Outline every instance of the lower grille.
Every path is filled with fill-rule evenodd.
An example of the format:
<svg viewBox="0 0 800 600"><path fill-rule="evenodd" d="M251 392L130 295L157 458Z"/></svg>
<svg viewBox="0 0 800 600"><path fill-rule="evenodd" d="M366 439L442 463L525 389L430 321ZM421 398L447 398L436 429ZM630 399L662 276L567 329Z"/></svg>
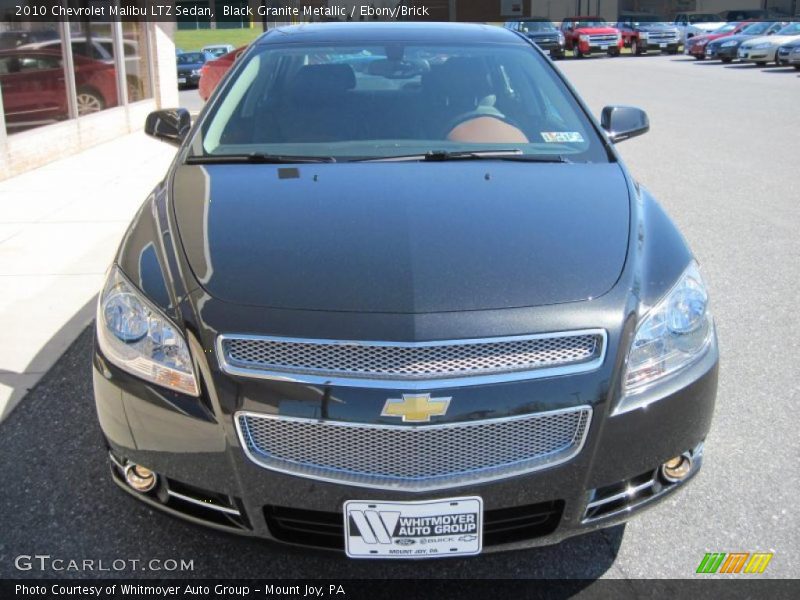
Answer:
<svg viewBox="0 0 800 600"><path fill-rule="evenodd" d="M236 423L241 443L249 458L263 467L304 477L374 488L418 491L447 488L508 477L555 465L570 459L580 451L587 433L592 411L587 405L575 408L497 419L417 426L376 425L284 417L246 412L236 413Z"/></svg>
<svg viewBox="0 0 800 600"><path fill-rule="evenodd" d="M272 536L283 542L329 549L344 549L343 513L318 511L272 506L265 506L264 511L267 524ZM484 511L484 546L490 546L518 542L548 535L556 530L561 519L564 505L563 501L552 501L532 505Z"/></svg>

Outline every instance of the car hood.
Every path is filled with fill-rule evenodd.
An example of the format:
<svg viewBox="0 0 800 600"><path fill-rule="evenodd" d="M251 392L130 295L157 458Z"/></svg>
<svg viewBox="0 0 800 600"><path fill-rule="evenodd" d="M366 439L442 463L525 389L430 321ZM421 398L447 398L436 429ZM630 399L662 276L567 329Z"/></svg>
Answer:
<svg viewBox="0 0 800 600"><path fill-rule="evenodd" d="M719 22L699 23L694 23L688 26L705 31L710 32L721 27L726 24L724 21Z"/></svg>
<svg viewBox="0 0 800 600"><path fill-rule="evenodd" d="M732 41L738 42L740 43L750 39L752 39L757 36L742 34L738 34L734 35L729 35L716 39L712 42L716 45L720 45Z"/></svg>
<svg viewBox="0 0 800 600"><path fill-rule="evenodd" d="M596 27L580 27L575 29L574 31L580 34L617 34L618 32L617 28L602 26L598 26Z"/></svg>
<svg viewBox="0 0 800 600"><path fill-rule="evenodd" d="M678 30L675 27L666 25L658 24L654 24L650 25L641 25L638 27L638 31L649 32L661 32L668 31L673 32Z"/></svg>
<svg viewBox="0 0 800 600"><path fill-rule="evenodd" d="M536 306L584 300L601 296L613 286L621 273L627 252L630 208L627 182L618 164L549 164L461 161L444 163L417 162L316 164L285 167L274 165L180 165L174 173L172 193L179 236L195 276L210 296L236 304L277 308L362 312L421 313Z"/></svg>
<svg viewBox="0 0 800 600"><path fill-rule="evenodd" d="M751 47L768 41L772 46L778 46L797 39L797 36L781 35L776 35L771 35L754 37L747 40L747 46Z"/></svg>

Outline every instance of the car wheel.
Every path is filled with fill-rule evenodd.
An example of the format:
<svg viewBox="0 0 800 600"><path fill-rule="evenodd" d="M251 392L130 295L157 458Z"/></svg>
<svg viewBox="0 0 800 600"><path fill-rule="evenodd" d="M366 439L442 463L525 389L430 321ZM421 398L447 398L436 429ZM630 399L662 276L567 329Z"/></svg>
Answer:
<svg viewBox="0 0 800 600"><path fill-rule="evenodd" d="M729 57L724 57L726 58L722 58L721 61L722 62L728 64L726 63L730 63L734 60L733 59Z"/></svg>
<svg viewBox="0 0 800 600"><path fill-rule="evenodd" d="M574 58L583 58L584 55L582 53L578 46L573 47L573 52Z"/></svg>
<svg viewBox="0 0 800 600"><path fill-rule="evenodd" d="M668 52L669 55L677 55L679 51L678 48L673 48L675 49L669 49Z"/></svg>
<svg viewBox="0 0 800 600"><path fill-rule="evenodd" d="M78 115L81 116L101 111L105 108L105 102L101 95L94 90L86 88L82 88L77 91L77 105Z"/></svg>
<svg viewBox="0 0 800 600"><path fill-rule="evenodd" d="M640 50L639 46L638 41L636 38L632 38L630 48L632 56L636 56L640 54Z"/></svg>
<svg viewBox="0 0 800 600"><path fill-rule="evenodd" d="M768 62L764 61L754 61L757 66L762 67L766 66Z"/></svg>
<svg viewBox="0 0 800 600"><path fill-rule="evenodd" d="M793 66L795 70L800 70L800 65L796 64L794 65Z"/></svg>

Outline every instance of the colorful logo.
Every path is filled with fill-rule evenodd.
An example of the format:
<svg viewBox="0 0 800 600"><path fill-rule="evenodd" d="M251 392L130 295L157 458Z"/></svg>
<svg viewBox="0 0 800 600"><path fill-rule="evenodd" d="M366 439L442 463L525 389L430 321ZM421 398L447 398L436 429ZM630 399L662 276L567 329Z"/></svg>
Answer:
<svg viewBox="0 0 800 600"><path fill-rule="evenodd" d="M764 572L773 556L773 553L706 553L704 557L697 568L696 572L704 574L737 574L741 573L752 574L759 574Z"/></svg>

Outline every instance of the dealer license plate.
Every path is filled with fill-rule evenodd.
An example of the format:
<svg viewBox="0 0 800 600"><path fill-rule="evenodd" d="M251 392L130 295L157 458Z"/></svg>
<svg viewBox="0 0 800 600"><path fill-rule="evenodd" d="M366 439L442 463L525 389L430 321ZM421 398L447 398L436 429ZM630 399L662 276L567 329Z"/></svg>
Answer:
<svg viewBox="0 0 800 600"><path fill-rule="evenodd" d="M661 47L662 49L667 47L667 44L665 43L660 43L659 45L660 49Z"/></svg>
<svg viewBox="0 0 800 600"><path fill-rule="evenodd" d="M181 84L186 83L186 78L178 78L178 83Z"/></svg>
<svg viewBox="0 0 800 600"><path fill-rule="evenodd" d="M601 50L606 50L608 49L608 45L602 45L600 46Z"/></svg>
<svg viewBox="0 0 800 600"><path fill-rule="evenodd" d="M483 506L481 497L461 497L434 501L392 502L347 500L344 505L345 547L347 556L354 558L386 558L413 559L478 554L482 551Z"/></svg>

